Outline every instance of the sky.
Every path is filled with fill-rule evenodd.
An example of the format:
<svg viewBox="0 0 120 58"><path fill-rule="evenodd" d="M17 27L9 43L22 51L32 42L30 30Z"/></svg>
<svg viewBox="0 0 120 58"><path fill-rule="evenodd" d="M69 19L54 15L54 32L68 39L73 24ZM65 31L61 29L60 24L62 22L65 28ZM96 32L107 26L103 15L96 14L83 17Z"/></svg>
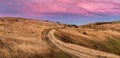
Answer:
<svg viewBox="0 0 120 58"><path fill-rule="evenodd" d="M93 22L97 22L108 21L120 20L120 0L0 0L0 17L17 17L30 18L44 20L55 21L63 23L74 24L85 24Z"/></svg>

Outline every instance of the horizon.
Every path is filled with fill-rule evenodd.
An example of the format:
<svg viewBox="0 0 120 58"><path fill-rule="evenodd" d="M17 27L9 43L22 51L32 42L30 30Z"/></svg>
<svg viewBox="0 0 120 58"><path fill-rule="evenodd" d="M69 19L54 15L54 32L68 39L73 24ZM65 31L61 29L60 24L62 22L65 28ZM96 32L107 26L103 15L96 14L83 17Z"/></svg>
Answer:
<svg viewBox="0 0 120 58"><path fill-rule="evenodd" d="M57 21L53 21L40 19L31 18L19 17L0 17L1 18L19 18L24 19L28 20L26 19L31 20L35 20L42 21L46 21L55 23L59 22L58 23L72 25L69 23L65 23ZM80 26L81 25L92 24L96 23L109 22L113 22L120 21L120 18L119 20L115 20L107 21L103 21L93 22L82 24L72 24L75 25Z"/></svg>
<svg viewBox="0 0 120 58"><path fill-rule="evenodd" d="M111 21L120 20L120 11L119 11L120 9L119 4L120 6L120 1L118 0L54 0L56 1L52 0L48 0L47 2L44 0L35 1L33 0L10 0L12 1L6 0L1 0L0 3L0 17L20 17L25 18L38 19L47 20L55 22L59 22L63 23L72 24L80 25L85 24L96 22L107 22Z"/></svg>

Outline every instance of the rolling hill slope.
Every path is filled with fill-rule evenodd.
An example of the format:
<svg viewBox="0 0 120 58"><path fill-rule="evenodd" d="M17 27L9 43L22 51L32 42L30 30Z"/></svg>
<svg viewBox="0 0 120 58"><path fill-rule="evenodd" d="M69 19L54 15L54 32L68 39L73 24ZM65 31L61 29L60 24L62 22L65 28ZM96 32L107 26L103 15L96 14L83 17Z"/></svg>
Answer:
<svg viewBox="0 0 120 58"><path fill-rule="evenodd" d="M15 18L8 17L4 18L0 18L0 58L120 58L120 33L119 29L120 23L118 22L111 22L99 24L97 23L85 25L78 27L78 28L67 26L63 24L39 20L28 19L24 18Z"/></svg>

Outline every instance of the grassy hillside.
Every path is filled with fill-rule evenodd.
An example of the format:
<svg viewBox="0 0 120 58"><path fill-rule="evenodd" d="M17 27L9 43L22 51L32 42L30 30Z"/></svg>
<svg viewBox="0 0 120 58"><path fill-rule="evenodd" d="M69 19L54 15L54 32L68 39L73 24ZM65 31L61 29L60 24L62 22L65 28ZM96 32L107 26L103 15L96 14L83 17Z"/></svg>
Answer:
<svg viewBox="0 0 120 58"><path fill-rule="evenodd" d="M18 18L0 18L0 58L61 58L66 57L66 54L69 58L70 56L56 48L53 48L56 50L52 50L52 47L48 45L48 43L44 41L43 42L43 38L41 38L42 36L42 31L45 29L56 27L57 27L61 26L56 23L49 22L43 21L34 20L30 19Z"/></svg>
<svg viewBox="0 0 120 58"><path fill-rule="evenodd" d="M57 39L62 41L62 42L71 44L76 45L82 47L84 47L91 50L92 49L96 51L106 52L104 53L106 53L115 55L120 56L120 22L106 22L90 24L81 26L76 28L74 27L70 27L66 25L58 23L49 22L47 21L37 20L22 18L15 18L7 17L5 18L0 18L0 58L80 58L76 56L78 54L74 55L70 54L72 53L68 53L67 49L62 46L61 45L61 47L55 46L58 44L53 44L55 43L49 40L52 40L47 36L49 32L53 29L56 30L54 34L54 35ZM99 56L93 56L96 58L103 58L103 56ZM86 58L83 56L82 56L81 57L82 58ZM74 48L78 48L76 47L71 47ZM84 54L84 53L82 54L86 55L88 54ZM108 56L104 56L104 58L106 57ZM62 50L64 49L66 49L67 50ZM92 55L92 52L88 52L91 53ZM58 43L59 46L60 43ZM63 47L63 49L61 48L62 47ZM92 57L91 54L90 56ZM79 52L81 53L83 52Z"/></svg>
<svg viewBox="0 0 120 58"><path fill-rule="evenodd" d="M61 40L65 42L76 44L82 46L84 46L88 48L92 48L93 49L102 51L118 55L120 55L120 22L118 21L115 21L111 22L101 22L88 24L80 26L78 27L80 28L73 28L65 29L61 29L56 32L56 37L57 35L60 39Z"/></svg>

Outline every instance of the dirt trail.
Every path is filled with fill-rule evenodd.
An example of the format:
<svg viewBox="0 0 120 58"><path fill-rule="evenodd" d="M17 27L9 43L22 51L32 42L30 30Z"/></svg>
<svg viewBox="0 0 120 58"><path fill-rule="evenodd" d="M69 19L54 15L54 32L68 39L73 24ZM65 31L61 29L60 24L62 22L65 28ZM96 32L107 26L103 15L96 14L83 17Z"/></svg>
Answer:
<svg viewBox="0 0 120 58"><path fill-rule="evenodd" d="M84 47L73 44L63 42L57 39L58 38L54 36L54 34L55 30L50 30L52 31L49 31L48 35L46 34L47 35L49 40L57 47L61 50L65 52L76 56L80 58L120 58L119 56L107 53L95 50L86 48Z"/></svg>

